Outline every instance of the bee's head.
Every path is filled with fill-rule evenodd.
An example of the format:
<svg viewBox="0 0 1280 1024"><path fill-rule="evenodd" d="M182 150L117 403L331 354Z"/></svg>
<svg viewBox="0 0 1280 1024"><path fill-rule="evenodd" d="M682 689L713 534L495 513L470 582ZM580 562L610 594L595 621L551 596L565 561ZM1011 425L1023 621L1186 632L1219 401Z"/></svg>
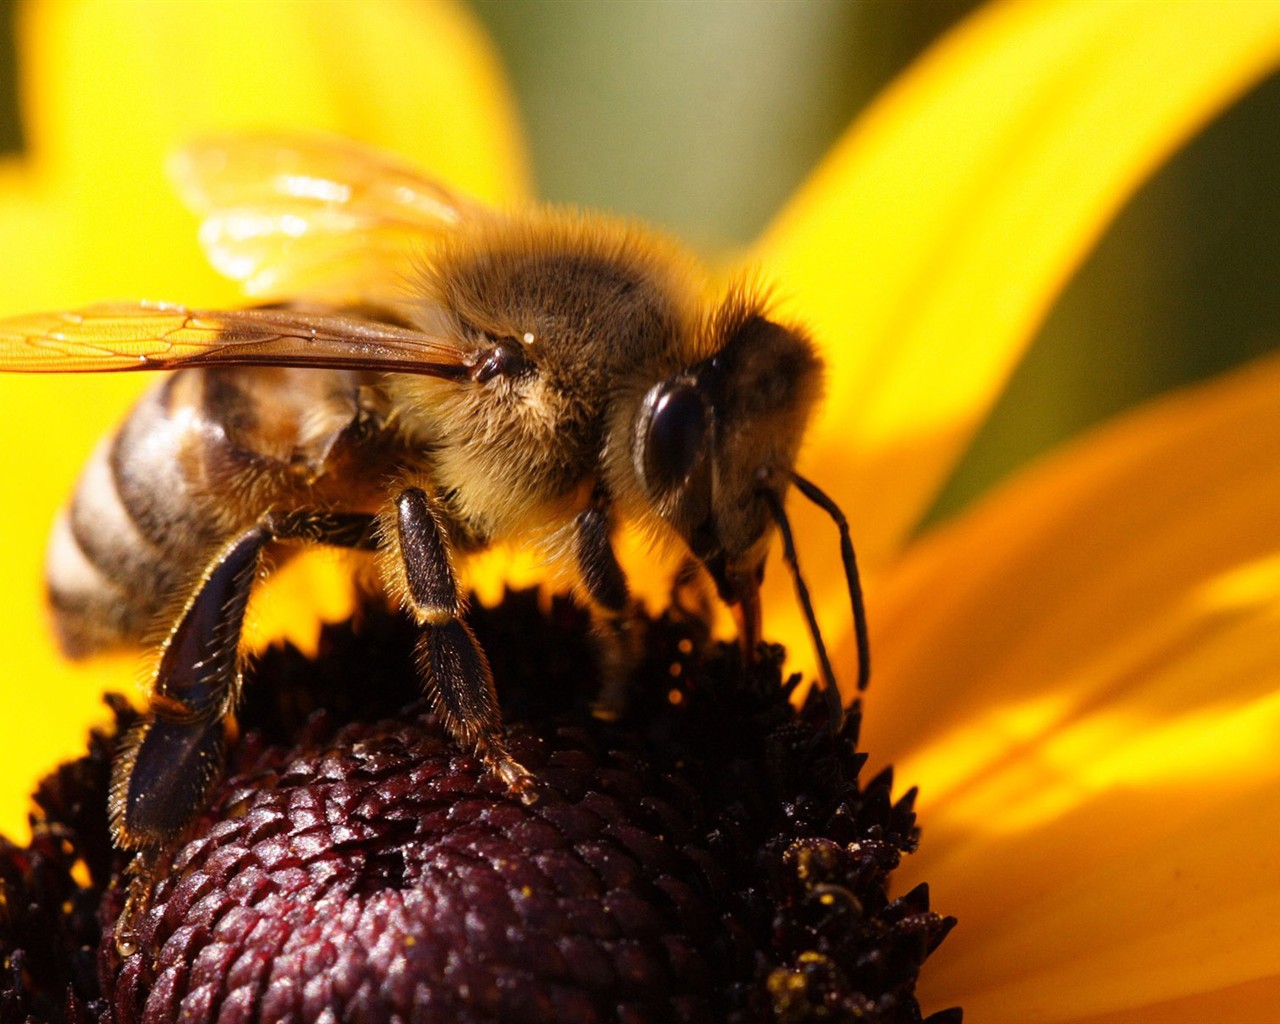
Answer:
<svg viewBox="0 0 1280 1024"><path fill-rule="evenodd" d="M789 485L796 454L820 388L822 367L810 341L798 331L768 319L756 309L732 299L708 325L707 358L658 383L647 391L635 421L632 449L634 470L655 510L680 536L713 577L722 599L739 611L745 642L753 644L758 635L758 592L774 518L771 511Z"/></svg>

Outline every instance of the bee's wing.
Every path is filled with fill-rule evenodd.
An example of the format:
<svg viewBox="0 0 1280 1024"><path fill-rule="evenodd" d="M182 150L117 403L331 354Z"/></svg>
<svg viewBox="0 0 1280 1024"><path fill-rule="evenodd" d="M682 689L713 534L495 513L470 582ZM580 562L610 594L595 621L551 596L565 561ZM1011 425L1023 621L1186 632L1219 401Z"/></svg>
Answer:
<svg viewBox="0 0 1280 1024"><path fill-rule="evenodd" d="M120 303L91 306L83 310L29 315L0 320L0 369L33 372L75 372L140 370L222 365L257 365L394 371L454 379L464 379L477 357L452 341L414 330L334 313L265 308L230 311L195 310L173 305Z"/></svg>
<svg viewBox="0 0 1280 1024"><path fill-rule="evenodd" d="M262 134L213 138L182 149L172 159L168 168L183 201L201 218L200 241L214 267L255 295L320 297L333 302L386 306L402 296L413 258L427 237L484 214L486 207L430 179L406 161L351 141L323 136Z"/></svg>

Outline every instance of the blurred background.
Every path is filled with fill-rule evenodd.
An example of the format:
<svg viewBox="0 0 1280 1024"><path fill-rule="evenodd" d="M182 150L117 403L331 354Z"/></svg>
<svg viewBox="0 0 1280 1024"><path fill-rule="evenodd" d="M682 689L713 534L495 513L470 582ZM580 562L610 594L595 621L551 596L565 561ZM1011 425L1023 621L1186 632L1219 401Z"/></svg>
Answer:
<svg viewBox="0 0 1280 1024"><path fill-rule="evenodd" d="M857 0L853 2L758 2L522 3L476 0L474 7L501 48L524 115L539 189L548 198L630 212L657 222L710 251L748 243L860 110L931 41L978 4L959 0ZM1166 165L1126 208L1061 299L933 512L936 517L954 510L1033 455L1142 398L1215 372L1277 346L1280 329L1280 75L1263 83Z"/></svg>
<svg viewBox="0 0 1280 1024"><path fill-rule="evenodd" d="M628 2L473 0L472 5L501 50L521 107L539 190L547 198L625 212L664 225L710 255L747 244L877 91L940 34L977 4L963 0L925 0ZM999 405L938 502L933 516L943 516L1038 452L1144 397L1204 376L1274 347L1280 322L1280 78L1271 78L1236 105L1158 173L1116 221L1052 313ZM4 0L0 52L0 147L20 150L23 138L14 88L13 0Z"/></svg>

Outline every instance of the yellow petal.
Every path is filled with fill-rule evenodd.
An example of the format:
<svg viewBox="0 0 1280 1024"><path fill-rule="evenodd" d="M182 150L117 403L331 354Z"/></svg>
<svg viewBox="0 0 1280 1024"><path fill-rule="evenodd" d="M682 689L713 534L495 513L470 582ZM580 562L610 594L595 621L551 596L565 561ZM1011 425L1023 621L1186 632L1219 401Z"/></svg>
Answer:
<svg viewBox="0 0 1280 1024"><path fill-rule="evenodd" d="M1235 985L1125 1010L1073 1018L1073 1024L1185 1024L1222 1021L1234 1024L1269 1024L1273 1008L1280 1004L1280 978L1270 978Z"/></svg>
<svg viewBox="0 0 1280 1024"><path fill-rule="evenodd" d="M828 356L832 377L824 417L809 446L811 475L830 484L853 522L863 561L873 574L892 559L939 487L1063 284L1124 201L1176 147L1270 68L1280 56L1280 7L1273 3L1169 4L1059 1L988 5L949 35L894 84L855 125L760 243L755 253L795 315L812 325Z"/></svg>
<svg viewBox="0 0 1280 1024"><path fill-rule="evenodd" d="M30 142L23 166L30 187L21 197L64 212L43 229L57 240L56 261L43 265L28 261L0 284L0 312L29 307L44 296L65 305L145 294L203 304L233 300L237 293L208 268L196 244L194 225L162 175L166 155L193 138L225 131L257 129L324 130L386 146L431 168L447 181L495 201L524 195L527 177L511 104L487 42L463 10L451 4L321 4L209 2L195 9L181 4L26 4L20 37ZM38 235L9 235L11 224L0 220L7 246Z"/></svg>
<svg viewBox="0 0 1280 1024"><path fill-rule="evenodd" d="M527 173L510 98L487 42L464 8L450 3L321 4L205 2L196 9L184 4L23 4L19 35L29 153L0 163L0 246L8 256L0 283L0 313L67 307L112 298L159 298L213 306L241 301L234 287L213 275L196 245L196 225L164 179L163 160L173 146L210 132L254 128L315 129L356 137L406 154L451 182L492 201L511 200L527 192ZM81 750L87 721L101 719L101 688L135 690L133 659L73 669L56 658L41 606L41 561L49 524L96 440L112 428L147 381L144 375L34 378L0 375L0 479L4 480L5 531L0 536L0 561L9 595L0 628L9 668L6 714L0 717L0 832L21 835L29 788L38 773ZM312 607L334 601L339 573L325 572L330 581L318 603L313 578L305 586ZM265 628L278 631L298 621L281 622L268 605Z"/></svg>
<svg viewBox="0 0 1280 1024"><path fill-rule="evenodd" d="M1012 839L984 864L987 901L969 895L949 902L946 885L931 887L934 900L964 921L922 975L919 996L926 1007L961 1003L976 1020L1058 1022L1164 1006L1164 1024L1199 1024L1207 1019L1263 1024L1274 1021L1274 1004L1254 1004L1251 1014L1201 1016L1193 996L1242 986L1278 988L1276 919L1280 912L1280 889L1273 880L1280 815L1274 800L1278 778L1270 778L1234 787L1230 798L1216 799L1202 787L1162 786L1114 793L1110 801L1094 800L1077 816L1064 816L1056 826ZM1104 857L1093 854L1093 829L1113 825L1141 829L1142 842ZM1185 799L1201 812L1174 826L1144 821L1150 803ZM1280 717L1273 713L1257 724L1275 733ZM944 877L974 881L974 874L952 869ZM1047 893L1039 882L1046 873L1054 882ZM1176 1017L1171 1003L1187 1000ZM1110 802L1111 815L1094 813Z"/></svg>
<svg viewBox="0 0 1280 1024"><path fill-rule="evenodd" d="M903 778L921 784L924 844L903 875L929 879L937 904L962 922L924 977L928 1006L961 1001L978 1019L1068 1020L1258 983L1280 976L1280 891L1273 859L1280 832L1280 757L1280 518L1280 360L1271 359L1199 389L1172 396L1097 433L985 499L962 519L914 547L882 595L875 638L880 675L869 701L863 739L874 757L894 760Z"/></svg>

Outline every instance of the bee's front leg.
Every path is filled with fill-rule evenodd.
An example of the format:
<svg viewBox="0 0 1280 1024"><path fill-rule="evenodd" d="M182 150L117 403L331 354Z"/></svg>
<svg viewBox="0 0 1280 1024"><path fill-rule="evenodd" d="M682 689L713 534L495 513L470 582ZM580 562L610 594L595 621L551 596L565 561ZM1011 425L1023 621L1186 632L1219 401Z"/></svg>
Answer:
<svg viewBox="0 0 1280 1024"><path fill-rule="evenodd" d="M596 715L606 719L616 719L625 708L625 694L636 659L634 617L631 613L630 593L626 576L617 559L611 541L613 529L607 496L597 490L590 505L578 514L574 522L574 554L579 576L591 609L599 644L602 684L595 706Z"/></svg>
<svg viewBox="0 0 1280 1024"><path fill-rule="evenodd" d="M395 499L395 522L393 532L399 554L388 568L403 595L405 604L423 630L416 654L429 699L451 736L462 747L475 750L491 771L524 800L533 800L532 776L508 751L489 662L464 617L467 609L451 561L446 535L425 491L417 487L407 487Z"/></svg>

